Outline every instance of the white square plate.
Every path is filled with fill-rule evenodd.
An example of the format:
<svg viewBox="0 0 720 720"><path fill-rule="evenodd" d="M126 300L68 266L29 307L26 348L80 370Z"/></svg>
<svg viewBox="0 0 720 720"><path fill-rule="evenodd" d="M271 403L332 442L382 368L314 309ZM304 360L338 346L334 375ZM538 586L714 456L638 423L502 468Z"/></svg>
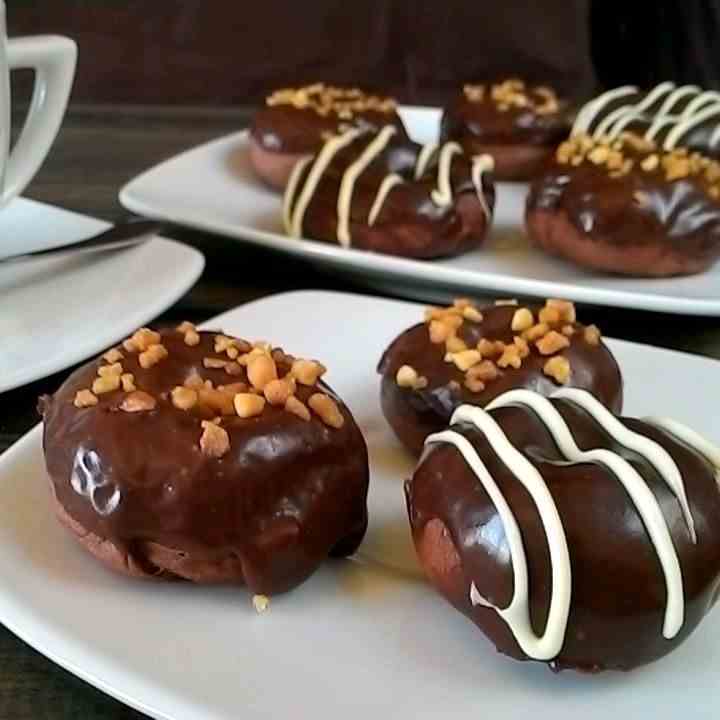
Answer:
<svg viewBox="0 0 720 720"><path fill-rule="evenodd" d="M655 279L624 278L587 271L531 248L523 231L526 185L499 183L493 230L484 248L455 258L431 261L420 261L343 248L327 243L289 238L282 233L281 196L262 185L249 166L247 133L240 132L192 149L154 167L128 183L120 192L120 200L128 209L146 216L170 221L278 250L354 276L356 280L391 292L428 300L488 290L506 294L565 297L580 302L695 315L720 315L720 262L704 274L685 278ZM401 113L411 134L421 143L437 138L440 113L436 108L401 108Z"/></svg>
<svg viewBox="0 0 720 720"><path fill-rule="evenodd" d="M271 339L299 355L318 356L329 365L329 381L349 404L369 443L371 464L370 527L357 559L330 562L297 590L275 598L266 614L256 615L246 590L130 580L107 571L77 546L52 516L38 427L0 458L0 621L47 656L112 695L155 717L189 720L258 720L266 717L359 720L376 718L468 720L475 717L568 720L715 718L720 704L720 612L715 611L686 643L666 659L631 674L555 675L540 664L518 663L499 656L475 628L431 590L419 573L410 537L401 485L413 466L388 429L379 408L376 362L391 338L422 316L420 305L317 291L279 295L230 311L207 324L246 337ZM670 414L719 442L720 424L716 398L703 389L717 386L720 362L620 341L610 341L626 377L628 414Z"/></svg>
<svg viewBox="0 0 720 720"><path fill-rule="evenodd" d="M203 270L204 258L196 249L171 240L155 237L140 246L117 251L60 257L33 258L26 261L0 263L0 393L49 375L93 355L162 313L193 285ZM110 223L43 203L18 198L0 213L0 255L71 244L106 229Z"/></svg>

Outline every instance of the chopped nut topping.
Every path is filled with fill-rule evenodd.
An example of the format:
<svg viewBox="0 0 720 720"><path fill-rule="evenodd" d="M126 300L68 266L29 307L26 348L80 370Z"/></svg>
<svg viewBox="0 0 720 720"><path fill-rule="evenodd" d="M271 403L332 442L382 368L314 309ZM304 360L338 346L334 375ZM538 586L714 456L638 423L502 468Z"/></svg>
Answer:
<svg viewBox="0 0 720 720"><path fill-rule="evenodd" d="M172 404L177 408L181 410L188 410L194 407L198 401L198 394L196 390L187 387L177 386L172 390L171 395Z"/></svg>
<svg viewBox="0 0 720 720"><path fill-rule="evenodd" d="M338 429L344 426L344 418L337 405L333 399L327 395L320 393L315 393L309 398L308 403L309 407L317 414L326 425Z"/></svg>
<svg viewBox="0 0 720 720"><path fill-rule="evenodd" d="M226 348L226 353L228 357L232 360L236 359L239 355L239 351L237 347L231 347L233 346Z"/></svg>
<svg viewBox="0 0 720 720"><path fill-rule="evenodd" d="M198 345L200 342L200 334L193 330L189 330L191 331L186 332L184 336L184 343L189 346L193 347Z"/></svg>
<svg viewBox="0 0 720 720"><path fill-rule="evenodd" d="M446 351L449 353L456 353L461 352L467 350L467 344L460 338L454 335L446 339Z"/></svg>
<svg viewBox="0 0 720 720"><path fill-rule="evenodd" d="M214 338L214 353L224 353L230 348L235 347L235 340L231 338L224 335L216 335Z"/></svg>
<svg viewBox="0 0 720 720"><path fill-rule="evenodd" d="M123 370L122 365L118 362L111 365L101 366L98 367L97 372L98 376L103 377L107 377L115 375L119 376L123 374Z"/></svg>
<svg viewBox="0 0 720 720"><path fill-rule="evenodd" d="M455 331L449 324L438 320L431 320L429 324L429 335L431 343L436 344L441 344L451 337Z"/></svg>
<svg viewBox="0 0 720 720"><path fill-rule="evenodd" d="M134 383L134 375L131 373L125 373L120 376L123 391L128 393L133 392L137 389Z"/></svg>
<svg viewBox="0 0 720 720"><path fill-rule="evenodd" d="M486 386L484 382L478 378L473 377L466 375L464 382L464 386L469 390L474 393L478 393L483 392Z"/></svg>
<svg viewBox="0 0 720 720"><path fill-rule="evenodd" d="M504 352L505 344L501 341L493 341L483 338L478 341L477 348L483 358L492 358L500 355Z"/></svg>
<svg viewBox="0 0 720 720"><path fill-rule="evenodd" d="M494 302L495 306L511 306L519 304L517 299L499 299Z"/></svg>
<svg viewBox="0 0 720 720"><path fill-rule="evenodd" d="M97 397L88 389L84 389L77 392L74 399L73 404L76 408L85 408L97 405L99 401Z"/></svg>
<svg viewBox="0 0 720 720"><path fill-rule="evenodd" d="M352 119L356 113L371 111L389 114L396 110L396 104L393 99L379 96L366 94L357 88L342 88L319 83L299 88L287 88L276 91L266 99L266 103L269 107L280 105L289 105L298 109L311 110L323 117L333 114L342 119Z"/></svg>
<svg viewBox="0 0 720 720"><path fill-rule="evenodd" d="M124 348L131 352L136 351L141 352L146 350L152 346L160 343L161 337L159 333L147 328L141 328L135 332L132 336L123 343Z"/></svg>
<svg viewBox="0 0 720 720"><path fill-rule="evenodd" d="M523 359L527 357L530 353L530 349L528 344L523 338L519 336L514 336L514 343L515 347L517 347L520 358Z"/></svg>
<svg viewBox="0 0 720 720"><path fill-rule="evenodd" d="M180 333L184 334L191 331L196 331L196 326L192 323L187 321L183 321L180 325L177 326L176 331Z"/></svg>
<svg viewBox="0 0 720 720"><path fill-rule="evenodd" d="M309 421L311 418L310 412L306 405L296 397L291 395L287 399L285 403L285 410L299 417L305 421Z"/></svg>
<svg viewBox="0 0 720 720"><path fill-rule="evenodd" d="M143 391L135 391L126 396L119 408L126 412L137 412L150 411L155 409L157 403L154 397Z"/></svg>
<svg viewBox="0 0 720 720"><path fill-rule="evenodd" d="M205 357L203 360L203 367L210 369L222 369L226 368L229 363L228 361L219 358Z"/></svg>
<svg viewBox="0 0 720 720"><path fill-rule="evenodd" d="M91 391L97 395L103 394L117 390L120 386L120 375L111 375L97 378L93 383Z"/></svg>
<svg viewBox="0 0 720 720"><path fill-rule="evenodd" d="M596 325L590 325L585 328L584 333L584 338L587 343L591 345L599 345L601 338L601 333Z"/></svg>
<svg viewBox="0 0 720 720"><path fill-rule="evenodd" d="M269 355L261 354L250 359L247 368L248 379L253 387L259 390L263 390L265 386L272 380L277 379L277 369L274 361Z"/></svg>
<svg viewBox="0 0 720 720"><path fill-rule="evenodd" d="M511 324L511 329L515 332L521 332L526 330L533 326L534 322L534 318L532 312L527 308L521 308L516 310L513 316Z"/></svg>
<svg viewBox="0 0 720 720"><path fill-rule="evenodd" d="M234 409L238 416L242 418L251 418L260 415L264 410L266 402L265 397L251 393L237 393L234 397Z"/></svg>
<svg viewBox="0 0 720 720"><path fill-rule="evenodd" d="M230 361L225 366L225 371L228 375L235 376L241 375L243 372L243 368L239 363Z"/></svg>
<svg viewBox="0 0 720 720"><path fill-rule="evenodd" d="M318 379L325 374L326 369L321 363L311 360L296 359L292 364L291 373L296 380L302 385L308 386L312 386L316 384Z"/></svg>
<svg viewBox="0 0 720 720"><path fill-rule="evenodd" d="M294 378L289 376L285 378L272 380L266 384L263 391L266 399L271 405L284 406L288 398L295 393L296 387Z"/></svg>
<svg viewBox="0 0 720 720"><path fill-rule="evenodd" d="M560 384L565 384L569 381L570 375L570 363L563 355L557 355L549 359L548 359L543 368L543 372L547 375L551 377Z"/></svg>
<svg viewBox="0 0 720 720"><path fill-rule="evenodd" d="M414 389L422 389L427 387L427 378L418 375L417 371L412 366L406 365L402 365L398 370L396 374L396 382L399 387Z"/></svg>
<svg viewBox="0 0 720 720"><path fill-rule="evenodd" d="M143 369L148 369L152 367L168 356L168 353L164 345L158 343L151 345L138 356L138 362Z"/></svg>
<svg viewBox="0 0 720 720"><path fill-rule="evenodd" d="M214 458L220 458L228 452L230 447L229 437L227 431L214 422L205 420L200 423L203 431L200 441L200 446L201 450L206 456Z"/></svg>
<svg viewBox="0 0 720 720"><path fill-rule="evenodd" d="M481 353L477 350L471 349L453 353L447 353L445 356L445 361L454 363L455 365L460 371L465 372L474 365L480 362L482 358Z"/></svg>
<svg viewBox="0 0 720 720"><path fill-rule="evenodd" d="M234 415L233 394L228 392L224 392L218 389L204 387L197 390L198 399L199 403L222 415Z"/></svg>
<svg viewBox="0 0 720 720"><path fill-rule="evenodd" d="M248 386L242 382L237 382L224 385L219 385L216 389L226 394L234 395L238 393L249 392Z"/></svg>
<svg viewBox="0 0 720 720"><path fill-rule="evenodd" d="M494 380L500 375L497 367L493 361L485 360L474 366L467 371L467 375L481 380L484 382L489 382Z"/></svg>
<svg viewBox="0 0 720 720"><path fill-rule="evenodd" d="M642 169L647 172L651 172L658 168L659 163L659 159L657 154L652 154L644 158L640 164Z"/></svg>
<svg viewBox="0 0 720 720"><path fill-rule="evenodd" d="M465 307L464 306L462 313L464 318L472 322L482 322L483 318L482 313L475 307L470 305Z"/></svg>
<svg viewBox="0 0 720 720"><path fill-rule="evenodd" d="M183 383L185 387L193 389L199 389L204 387L205 385L204 381L199 374L194 370L186 379Z"/></svg>
<svg viewBox="0 0 720 720"><path fill-rule="evenodd" d="M540 310L539 315L538 315L540 323L544 323L551 326L559 324L561 321L561 313L555 308L546 306Z"/></svg>
<svg viewBox="0 0 720 720"><path fill-rule="evenodd" d="M270 602L269 598L265 595L255 594L252 600L254 608L258 614L264 613L269 608Z"/></svg>
<svg viewBox="0 0 720 720"><path fill-rule="evenodd" d="M563 335L567 336L568 337L572 337L575 333L575 329L573 325L567 325L563 326L561 331Z"/></svg>
<svg viewBox="0 0 720 720"><path fill-rule="evenodd" d="M607 162L610 150L607 146L596 146L588 155L588 159L593 163L597 165L601 165Z"/></svg>
<svg viewBox="0 0 720 720"><path fill-rule="evenodd" d="M529 342L533 342L537 340L545 335L550 331L550 326L546 323L538 323L532 327L522 333L522 337Z"/></svg>
<svg viewBox="0 0 720 720"><path fill-rule="evenodd" d="M520 368L522 364L522 360L519 347L513 344L511 345L506 345L504 352L497 362L498 367L503 368L510 366L516 369Z"/></svg>
<svg viewBox="0 0 720 720"><path fill-rule="evenodd" d="M539 352L543 355L552 355L566 348L570 345L569 339L565 336L555 331L551 331L535 343Z"/></svg>
<svg viewBox="0 0 720 720"><path fill-rule="evenodd" d="M105 361L112 364L124 359L123 355L117 348L113 348L109 350L102 356Z"/></svg>
<svg viewBox="0 0 720 720"><path fill-rule="evenodd" d="M557 299L548 299L546 302L546 307L557 310L560 316L560 320L565 323L574 323L576 320L576 309L574 303L565 300Z"/></svg>

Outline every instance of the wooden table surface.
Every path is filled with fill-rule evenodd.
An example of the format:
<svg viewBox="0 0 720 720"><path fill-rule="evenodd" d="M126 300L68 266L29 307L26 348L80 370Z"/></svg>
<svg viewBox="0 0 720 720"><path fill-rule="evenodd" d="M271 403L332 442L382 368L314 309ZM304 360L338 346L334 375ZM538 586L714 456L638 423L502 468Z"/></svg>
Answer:
<svg viewBox="0 0 720 720"><path fill-rule="evenodd" d="M112 221L120 220L127 215L116 198L119 187L145 168L180 151L242 127L248 118L248 110L118 107L73 107L46 163L24 195L28 197ZM203 250L207 260L205 272L195 287L160 317L170 323L184 319L199 322L234 306L277 292L299 288L339 289L359 292L363 289L344 278L327 274L299 260L201 233L177 228L166 234ZM138 718L144 717L106 696L45 659L0 625L0 719L7 720ZM608 335L720 358L720 320L712 318L696 318L585 306L582 320L598 324ZM69 370L0 395L0 453L38 422L35 406L38 395L55 390ZM238 271L241 252L242 266L272 270L245 275Z"/></svg>

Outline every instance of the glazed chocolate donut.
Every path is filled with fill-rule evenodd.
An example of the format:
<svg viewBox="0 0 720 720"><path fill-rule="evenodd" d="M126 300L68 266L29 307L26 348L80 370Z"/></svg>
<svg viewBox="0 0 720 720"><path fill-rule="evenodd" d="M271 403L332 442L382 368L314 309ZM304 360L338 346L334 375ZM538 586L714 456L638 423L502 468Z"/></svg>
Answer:
<svg viewBox="0 0 720 720"><path fill-rule="evenodd" d="M267 595L290 590L309 577L326 557L352 554L361 542L367 525L368 462L366 444L348 409L320 379L325 369L315 361L297 359L262 342L255 345L217 333L199 332L186 322L177 329L158 333L144 328L123 344L74 372L54 396L42 399L45 458L58 516L87 550L115 570L138 577L187 579L195 582L243 582L253 593Z"/></svg>
<svg viewBox="0 0 720 720"><path fill-rule="evenodd" d="M465 403L484 406L500 394L515 388L528 388L548 396L562 385L590 390L606 406L617 412L622 409L623 385L620 370L612 354L601 340L600 332L596 326L585 326L577 322L574 304L560 300L548 300L542 309L505 303L477 309L469 300L457 300L451 308L432 308L426 312L425 323L415 325L399 335L385 351L377 368L381 376L381 405L386 419L401 442L413 454L420 455L427 436L446 427L455 409Z"/></svg>
<svg viewBox="0 0 720 720"><path fill-rule="evenodd" d="M466 85L445 109L442 120L441 137L443 141L457 141L469 155L488 154L495 159L495 175L498 180L530 180L540 172L552 155L557 145L568 136L570 129L570 116L569 103L558 98L554 90L543 86L527 87L523 81L511 79L494 85Z"/></svg>
<svg viewBox="0 0 720 720"><path fill-rule="evenodd" d="M406 489L408 512L418 556L431 582L455 607L479 627L501 653L516 659L546 662L553 670L572 669L588 672L632 669L658 659L680 646L717 601L720 590L720 450L683 425L674 422L617 418L586 391L562 388L550 400L528 390L514 390L498 397L485 409L463 405L455 412L450 429L427 438L427 449Z"/></svg>
<svg viewBox="0 0 720 720"><path fill-rule="evenodd" d="M495 197L492 175L493 161L489 156L466 157L457 143L419 145L408 140L393 126L386 126L377 133L353 129L330 138L316 156L303 159L294 168L285 193L283 216L286 232L293 237L306 237L364 250L408 257L427 259L460 254L480 246L491 223Z"/></svg>
<svg viewBox="0 0 720 720"><path fill-rule="evenodd" d="M588 268L625 275L660 277L698 273L710 267L720 255L720 163L681 147L668 152L658 150L654 143L627 132L611 143L580 135L560 145L553 164L533 185L527 200L526 220L529 237L542 249Z"/></svg>
<svg viewBox="0 0 720 720"><path fill-rule="evenodd" d="M297 161L320 150L327 138L351 127L369 129L378 129L386 125L394 125L403 136L405 132L402 121L397 112L396 102L392 98L367 94L356 88L340 88L318 83L306 87L278 90L266 98L266 105L255 114L250 129L250 160L258 176L270 185L281 190L285 188L293 167Z"/></svg>
<svg viewBox="0 0 720 720"><path fill-rule="evenodd" d="M667 153L680 146L713 157L720 157L720 93L713 91L705 91L694 85L677 86L671 82L662 82L647 93L633 86L624 86L610 90L588 102L579 112L572 129L572 136L589 135L595 140L615 141L623 132L632 132L655 144Z"/></svg>

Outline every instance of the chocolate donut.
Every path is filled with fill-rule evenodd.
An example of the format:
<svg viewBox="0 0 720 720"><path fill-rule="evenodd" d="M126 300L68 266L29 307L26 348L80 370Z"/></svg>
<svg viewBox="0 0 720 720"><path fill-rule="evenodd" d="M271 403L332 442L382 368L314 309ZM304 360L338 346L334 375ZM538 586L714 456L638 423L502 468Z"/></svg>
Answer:
<svg viewBox="0 0 720 720"><path fill-rule="evenodd" d="M295 163L306 156L316 154L329 137L349 128L379 129L387 124L395 126L401 134L405 134L403 123L397 112L397 104L392 98L368 94L356 88L335 87L318 83L307 87L277 90L266 99L266 105L255 114L250 129L250 160L258 176L273 187L284 190Z"/></svg>
<svg viewBox="0 0 720 720"><path fill-rule="evenodd" d="M493 85L466 85L445 109L442 120L441 137L443 141L457 141L469 155L488 154L495 159L495 177L500 180L529 180L536 176L551 157L557 145L568 136L570 129L570 113L568 101L560 100L553 89L543 86L526 86L522 80L512 79Z"/></svg>
<svg viewBox="0 0 720 720"><path fill-rule="evenodd" d="M188 579L195 582L242 582L255 594L268 595L290 590L309 577L326 557L351 555L361 542L367 526L368 459L365 442L346 405L319 379L326 369L315 361L297 359L262 342L255 345L217 333L199 332L186 322L177 329L158 333L145 329L72 374L54 396L42 400L45 458L58 516L88 551L117 571L139 577Z"/></svg>
<svg viewBox="0 0 720 720"><path fill-rule="evenodd" d="M623 394L622 378L616 361L602 341L598 328L577 323L574 304L560 300L548 300L543 308L505 304L478 308L468 300L457 300L451 308L432 308L426 312L425 323L415 325L402 333L392 342L380 360L378 371L381 375L381 405L386 419L403 445L413 454L420 455L427 436L446 427L455 409L465 403L484 406L500 394L515 388L528 388L548 396L560 386L576 387L591 391L606 406L617 412L621 411Z"/></svg>
<svg viewBox="0 0 720 720"><path fill-rule="evenodd" d="M428 438L426 451L406 489L409 516L418 556L431 582L453 606L472 620L502 653L516 659L546 662L553 670L572 669L588 672L632 669L658 659L677 648L692 632L720 595L720 450L686 427L674 422L617 418L586 391L562 388L550 400L528 390L514 390L498 397L485 409L463 405L455 412L450 429Z"/></svg>
<svg viewBox="0 0 720 720"><path fill-rule="evenodd" d="M612 142L583 135L575 136L559 146L553 163L533 185L527 200L526 221L529 237L542 249L586 267L617 274L658 277L698 273L710 267L720 255L720 163L681 147L667 152L633 133L625 132Z"/></svg>
<svg viewBox="0 0 720 720"><path fill-rule="evenodd" d="M316 156L303 159L296 165L286 188L283 213L286 232L293 237L306 237L360 249L394 255L427 259L458 254L479 247L491 223L495 199L492 177L493 160L488 156L466 157L457 143L419 145L408 140L393 126L386 126L378 134L353 128L328 140Z"/></svg>
<svg viewBox="0 0 720 720"><path fill-rule="evenodd" d="M579 112L572 129L572 136L589 135L596 140L602 139L612 142L624 132L631 132L653 143L667 153L681 146L711 157L720 157L720 93L713 91L705 91L694 85L677 86L671 82L662 82L647 93L633 86L624 86L610 90L588 102Z"/></svg>

